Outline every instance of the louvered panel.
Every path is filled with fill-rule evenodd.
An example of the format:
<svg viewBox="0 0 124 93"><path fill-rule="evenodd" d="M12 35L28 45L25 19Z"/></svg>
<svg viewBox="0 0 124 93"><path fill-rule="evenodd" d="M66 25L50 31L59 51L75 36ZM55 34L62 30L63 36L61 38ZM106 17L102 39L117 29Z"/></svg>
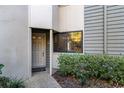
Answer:
<svg viewBox="0 0 124 93"><path fill-rule="evenodd" d="M84 11L84 28L85 32L84 37L84 47L85 53L103 53L103 45L104 41L103 37L104 29L104 7L102 6L95 5L93 6L85 6ZM107 34L106 32L107 38L107 53L110 54L116 55L119 54L124 54L124 6L112 5L108 6L107 5L107 10L106 14L107 20L106 19Z"/></svg>
<svg viewBox="0 0 124 93"><path fill-rule="evenodd" d="M88 45L88 44L84 46L87 48L96 48L103 47L103 45L101 44L92 44ZM102 48L101 49L102 51Z"/></svg>
<svg viewBox="0 0 124 93"><path fill-rule="evenodd" d="M103 18L104 20L103 15L103 6L95 5L93 6L85 6L84 11L84 28L85 32L84 37L84 49L85 51L83 52L88 53L93 54L91 53L102 54L103 52Z"/></svg>
<svg viewBox="0 0 124 93"><path fill-rule="evenodd" d="M92 50L87 50L86 49L85 54L102 54L103 52L102 51L104 50L98 50L100 51L96 50L98 51Z"/></svg>
<svg viewBox="0 0 124 93"><path fill-rule="evenodd" d="M93 31L98 30L103 30L103 26L93 27L89 27L85 26L85 30L90 30L92 31L95 30Z"/></svg>
<svg viewBox="0 0 124 93"><path fill-rule="evenodd" d="M94 13L89 15L89 13L86 17L86 18L91 17L98 16L102 16L104 14L101 12L97 13Z"/></svg>
<svg viewBox="0 0 124 93"><path fill-rule="evenodd" d="M111 21L115 21L124 20L124 17L122 16L119 16L117 17L108 18L107 20L108 22ZM113 11L114 11L114 10L113 9Z"/></svg>
<svg viewBox="0 0 124 93"><path fill-rule="evenodd" d="M92 13L96 13L103 12L103 11L102 7L101 9L97 9L85 11L85 15L92 14Z"/></svg>
<svg viewBox="0 0 124 93"><path fill-rule="evenodd" d="M113 51L109 51L108 54L111 55L124 55L124 52Z"/></svg>
<svg viewBox="0 0 124 93"><path fill-rule="evenodd" d="M85 24L85 26L90 27L92 27L103 26L103 23L101 22L98 24ZM86 20L85 19L85 21L86 21Z"/></svg>
<svg viewBox="0 0 124 93"><path fill-rule="evenodd" d="M108 36L123 36L124 38L123 34L124 36L124 31L122 32L121 32L115 31L117 32L115 32L110 33L109 31Z"/></svg>
<svg viewBox="0 0 124 93"><path fill-rule="evenodd" d="M103 30L104 29L100 30L102 29L99 30L99 29L95 30L87 30L87 32L85 32L85 35L96 34L102 34Z"/></svg>
<svg viewBox="0 0 124 93"><path fill-rule="evenodd" d="M108 14L108 18L110 18L114 16L114 17L123 16L124 16L124 12L122 12L118 13Z"/></svg>
<svg viewBox="0 0 124 93"><path fill-rule="evenodd" d="M124 24L124 20L116 20L113 22L114 21L109 21L109 24L107 25L113 25L120 24Z"/></svg>
<svg viewBox="0 0 124 93"><path fill-rule="evenodd" d="M119 44L113 43L114 44L109 44L108 49L109 47L112 48L124 48L124 44L123 43Z"/></svg>
<svg viewBox="0 0 124 93"><path fill-rule="evenodd" d="M85 38L89 38L88 37L90 38L95 37L102 37L104 35L102 33L98 33L96 34L89 34L85 35Z"/></svg>
<svg viewBox="0 0 124 93"><path fill-rule="evenodd" d="M117 39L119 40L115 39L117 40L108 40L107 43L110 44L120 44L124 43L124 40Z"/></svg>
<svg viewBox="0 0 124 93"><path fill-rule="evenodd" d="M107 6L107 48L108 54L124 54L124 6Z"/></svg>
<svg viewBox="0 0 124 93"><path fill-rule="evenodd" d="M103 24L103 19L98 19L100 20L95 20L85 21L84 25L85 24L92 24L97 23L97 24L102 22ZM86 19L85 17L84 21ZM85 16L86 16L86 15L85 14Z"/></svg>
<svg viewBox="0 0 124 93"><path fill-rule="evenodd" d="M85 9L87 8L91 8L92 10L93 7L97 7L97 5L87 5L86 4Z"/></svg>
<svg viewBox="0 0 124 93"><path fill-rule="evenodd" d="M112 10L114 9L107 11L107 14L111 14L120 13L124 12L123 8L119 8L121 9L116 9ZM108 6L107 9L109 8Z"/></svg>
<svg viewBox="0 0 124 93"><path fill-rule="evenodd" d="M103 7L100 5L96 5L92 6L87 6L89 7L85 6L85 10L83 11L90 11L88 10L92 11L91 10L101 9Z"/></svg>
<svg viewBox="0 0 124 93"><path fill-rule="evenodd" d="M110 6L106 6L109 7L107 9L108 11L122 9L120 8L124 8L124 6L118 5L114 5Z"/></svg>
<svg viewBox="0 0 124 93"><path fill-rule="evenodd" d="M87 49L85 49L86 51L84 52L89 51L95 51L93 52L97 51L101 51L102 53L103 49L104 48L99 48L98 46L96 51L96 48L92 47L89 48L83 47Z"/></svg>
<svg viewBox="0 0 124 93"><path fill-rule="evenodd" d="M96 17L97 16L86 18L85 21L96 20L103 19L103 18L102 14L101 16L98 16Z"/></svg>
<svg viewBox="0 0 124 93"><path fill-rule="evenodd" d="M112 51L115 52L122 52L123 51L124 53L124 48L116 49L118 48L108 48L111 53Z"/></svg>
<svg viewBox="0 0 124 93"><path fill-rule="evenodd" d="M95 36L91 38L88 37L88 39L85 34L85 41L99 41L99 42L103 40L103 37L95 37Z"/></svg>
<svg viewBox="0 0 124 93"><path fill-rule="evenodd" d="M118 35L114 36L111 35L110 37L110 35L106 38L109 40L124 40L124 36L123 35L117 36Z"/></svg>
<svg viewBox="0 0 124 93"><path fill-rule="evenodd" d="M123 33L124 32L124 28L113 28L115 29L110 29L106 32L112 33L116 33L114 32L119 33Z"/></svg>
<svg viewBox="0 0 124 93"><path fill-rule="evenodd" d="M103 41L98 42L100 41L84 41L85 44L103 44Z"/></svg>

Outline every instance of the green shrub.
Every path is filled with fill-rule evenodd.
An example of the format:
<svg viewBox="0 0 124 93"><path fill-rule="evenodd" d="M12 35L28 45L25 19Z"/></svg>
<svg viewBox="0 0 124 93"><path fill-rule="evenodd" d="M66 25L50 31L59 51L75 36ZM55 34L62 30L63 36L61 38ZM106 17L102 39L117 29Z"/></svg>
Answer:
<svg viewBox="0 0 124 93"><path fill-rule="evenodd" d="M102 55L82 55L76 54L70 55L66 54L62 54L58 59L59 63L59 71L60 71L62 75L73 75L78 78L81 82L81 84L83 84L91 77L95 77L99 79L110 80L115 81L113 82L124 84L124 57L122 56L118 56Z"/></svg>
<svg viewBox="0 0 124 93"><path fill-rule="evenodd" d="M0 80L0 87L4 87L3 88L7 87L8 83L10 80L10 79L6 77L2 77L1 75Z"/></svg>
<svg viewBox="0 0 124 93"><path fill-rule="evenodd" d="M7 77L1 76L0 77L0 89L1 87L4 88L24 88L25 86L24 87L24 82L22 80L18 80L14 79L13 80ZM2 64L0 64L0 74L2 74L2 73L1 69L5 66Z"/></svg>
<svg viewBox="0 0 124 93"><path fill-rule="evenodd" d="M59 66L60 69L59 70L62 75L75 75L75 69L77 68L75 68L78 64L80 61L80 55L76 54L78 55L74 54L76 55L69 54L71 55L65 54L61 54L58 59L60 65Z"/></svg>
<svg viewBox="0 0 124 93"><path fill-rule="evenodd" d="M24 87L24 82L21 80L10 80L8 86L6 87L13 88L24 88L25 86Z"/></svg>
<svg viewBox="0 0 124 93"><path fill-rule="evenodd" d="M0 64L0 74L2 74L2 73L1 69L5 66L2 64Z"/></svg>
<svg viewBox="0 0 124 93"><path fill-rule="evenodd" d="M0 77L0 87L5 88L24 88L25 86L24 87L24 82L22 80L18 80L14 79L13 80L9 78L5 77Z"/></svg>

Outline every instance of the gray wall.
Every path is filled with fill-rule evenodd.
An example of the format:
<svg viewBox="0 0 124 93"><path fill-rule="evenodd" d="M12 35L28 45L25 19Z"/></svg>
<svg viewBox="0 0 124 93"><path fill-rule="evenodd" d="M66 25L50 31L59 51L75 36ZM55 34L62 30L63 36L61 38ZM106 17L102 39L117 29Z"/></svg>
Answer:
<svg viewBox="0 0 124 93"><path fill-rule="evenodd" d="M124 54L124 6L120 6L114 5L106 6L106 10L104 6L100 5L93 5L91 6L85 6L84 11L84 29L85 33L84 38L84 47L85 53L102 54L103 54L105 49L106 49L106 54L111 54L115 55ZM105 46L106 44L106 48ZM104 42L105 41L107 42Z"/></svg>
<svg viewBox="0 0 124 93"><path fill-rule="evenodd" d="M3 70L3 75L8 76L12 78L19 78L26 79L31 76L30 64L28 60L28 6L8 6L10 5L2 6L1 4L0 9L0 63L4 64L5 66Z"/></svg>
<svg viewBox="0 0 124 93"><path fill-rule="evenodd" d="M107 6L107 53L110 54L124 54L124 6L120 5L113 5L111 6Z"/></svg>
<svg viewBox="0 0 124 93"><path fill-rule="evenodd" d="M98 6L100 5L94 6L96 5L92 6L94 5L90 6L85 6L84 11L84 32L85 30L84 35L84 49L85 51L83 52L88 53L94 53L99 54L103 53L103 34L104 28L103 30L104 26L103 28L104 21L103 6Z"/></svg>

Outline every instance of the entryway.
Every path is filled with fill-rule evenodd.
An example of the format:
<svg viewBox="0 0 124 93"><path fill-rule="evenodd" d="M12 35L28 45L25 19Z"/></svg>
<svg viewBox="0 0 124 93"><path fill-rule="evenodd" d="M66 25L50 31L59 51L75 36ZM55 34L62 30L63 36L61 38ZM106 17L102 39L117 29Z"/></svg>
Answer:
<svg viewBox="0 0 124 93"><path fill-rule="evenodd" d="M25 84L26 88L61 88L61 87L53 77L49 75L50 74L46 72L48 71L44 71L42 72L38 72L34 73L32 77L30 79L25 81Z"/></svg>
<svg viewBox="0 0 124 93"><path fill-rule="evenodd" d="M32 28L32 72L46 71L46 67L47 68L49 69L49 30L43 29Z"/></svg>

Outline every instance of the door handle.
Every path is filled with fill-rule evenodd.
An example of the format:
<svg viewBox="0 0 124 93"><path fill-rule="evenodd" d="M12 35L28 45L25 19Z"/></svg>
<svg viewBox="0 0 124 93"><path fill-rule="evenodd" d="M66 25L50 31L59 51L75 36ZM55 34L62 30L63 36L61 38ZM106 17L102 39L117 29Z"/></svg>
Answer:
<svg viewBox="0 0 124 93"><path fill-rule="evenodd" d="M43 51L43 55L44 57L44 53Z"/></svg>

